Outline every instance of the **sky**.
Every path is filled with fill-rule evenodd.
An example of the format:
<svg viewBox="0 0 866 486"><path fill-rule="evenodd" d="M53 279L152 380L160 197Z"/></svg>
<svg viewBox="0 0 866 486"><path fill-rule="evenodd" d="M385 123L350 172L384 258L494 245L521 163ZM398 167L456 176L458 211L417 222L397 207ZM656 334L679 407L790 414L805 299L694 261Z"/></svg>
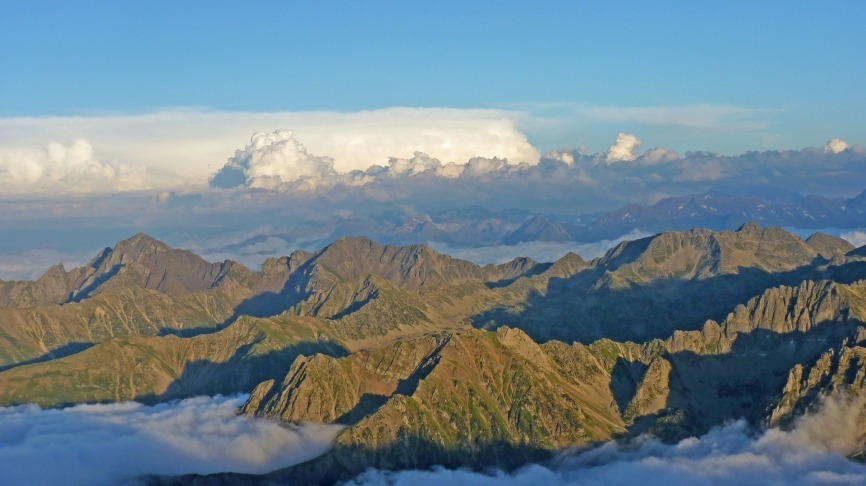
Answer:
<svg viewBox="0 0 866 486"><path fill-rule="evenodd" d="M204 239L281 230L323 217L399 206L409 213L480 205L493 210L511 208L579 216L716 189L761 194L798 193L850 199L866 189L866 114L865 3L857 1L797 2L517 2L300 2L36 1L0 3L0 278L42 271L51 257L82 264L92 252L144 230L172 243L201 248Z"/></svg>
<svg viewBox="0 0 866 486"><path fill-rule="evenodd" d="M279 1L227 2L69 2L65 1L1 2L0 23L0 117L129 115L180 109L238 112L352 112L398 107L494 109L520 112L520 127L542 151L587 143L592 151L602 151L619 131L634 132L649 143L679 151L712 150L730 154L763 149L789 149L822 144L832 136L863 144L866 72L863 60L865 5L857 1L799 2L570 2L289 2ZM262 126L265 131L297 127Z"/></svg>

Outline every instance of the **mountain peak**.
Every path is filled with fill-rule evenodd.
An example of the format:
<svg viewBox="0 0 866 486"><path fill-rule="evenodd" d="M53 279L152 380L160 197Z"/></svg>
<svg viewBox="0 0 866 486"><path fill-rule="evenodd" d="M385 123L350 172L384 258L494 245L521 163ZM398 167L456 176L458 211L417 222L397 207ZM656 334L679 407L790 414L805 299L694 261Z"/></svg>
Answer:
<svg viewBox="0 0 866 486"><path fill-rule="evenodd" d="M739 227L735 232L742 233L760 233L763 229L754 221L749 221Z"/></svg>
<svg viewBox="0 0 866 486"><path fill-rule="evenodd" d="M806 239L806 244L815 250L818 254L827 259L829 259L835 256L845 254L855 249L854 245L844 239L835 237L826 233L816 232Z"/></svg>
<svg viewBox="0 0 866 486"><path fill-rule="evenodd" d="M120 242L115 246L115 251L121 250L125 252L138 250L142 252L157 252L170 251L171 249L168 245L144 233L141 232L128 239Z"/></svg>

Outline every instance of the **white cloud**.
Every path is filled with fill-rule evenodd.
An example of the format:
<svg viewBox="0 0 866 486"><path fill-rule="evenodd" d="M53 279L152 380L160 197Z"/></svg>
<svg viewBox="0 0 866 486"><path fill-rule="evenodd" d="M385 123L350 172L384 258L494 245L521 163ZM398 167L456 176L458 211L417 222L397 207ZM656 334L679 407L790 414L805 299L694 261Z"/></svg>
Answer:
<svg viewBox="0 0 866 486"><path fill-rule="evenodd" d="M834 154L842 152L848 149L849 147L848 143L838 138L831 138L825 145L823 149L825 153L832 153Z"/></svg>
<svg viewBox="0 0 866 486"><path fill-rule="evenodd" d="M623 241L640 239L651 235L637 230L633 231L614 239L588 243L564 242L545 242L541 241L525 242L514 245L500 245L465 248L461 247L454 247L443 243L433 242L425 243L440 252L453 257L470 261L480 265L504 263L519 257L529 257L538 262L553 262L570 252L576 253L587 261L602 256L606 251Z"/></svg>
<svg viewBox="0 0 866 486"><path fill-rule="evenodd" d="M664 444L654 439L646 438L636 444L625 446L612 442L581 454L563 456L551 466L529 465L512 474L501 472L490 475L461 470L447 470L387 472L369 471L356 478L352 484L402 486L423 484L520 485L539 484L597 486L609 484L639 484L649 486L705 485L709 486L782 484L787 485L866 484L866 465L848 460L845 456L862 449L863 399L847 402L838 399L829 401L818 414L802 418L791 432L772 429L756 437L743 420L714 430L699 438L690 438L673 445Z"/></svg>
<svg viewBox="0 0 866 486"><path fill-rule="evenodd" d="M430 171L438 171L442 165L439 160L431 157L425 153L416 151L411 159L405 158L391 157L388 162L388 175L394 177L404 175L414 175ZM460 167L460 173L462 173L462 167Z"/></svg>
<svg viewBox="0 0 866 486"><path fill-rule="evenodd" d="M569 150L556 150L548 152L544 156L544 158L555 160L565 163L568 167L573 166L575 161L573 153ZM581 148L585 151L585 145Z"/></svg>
<svg viewBox="0 0 866 486"><path fill-rule="evenodd" d="M94 149L90 142L84 139L77 139L68 146L52 141L43 149L9 148L0 148L0 193L11 194L34 192L71 193L125 191L147 188L146 173L145 168L133 166L118 162L102 162L95 156Z"/></svg>
<svg viewBox="0 0 866 486"><path fill-rule="evenodd" d="M464 174L475 176L483 176L489 174L507 171L509 165L507 161L496 157L492 158L478 157L474 157L467 162Z"/></svg>
<svg viewBox="0 0 866 486"><path fill-rule="evenodd" d="M341 427L316 424L294 426L236 415L236 409L243 401L243 397L198 397L150 407L133 402L98 405L81 405L64 409L43 410L35 406L0 408L0 477L5 484L40 484L45 485L78 484L108 485L122 483L138 476L150 474L171 475L228 472L263 473L314 458L328 449Z"/></svg>
<svg viewBox="0 0 866 486"><path fill-rule="evenodd" d="M866 244L866 231L856 231L844 232L840 234L840 238L845 239L853 245L858 248Z"/></svg>
<svg viewBox="0 0 866 486"><path fill-rule="evenodd" d="M291 183L294 188L315 189L321 184L333 184L337 177L332 159L313 155L298 141L294 138L291 130L279 129L271 133L257 132L252 135L250 144L236 152L212 179L212 184L218 187L234 187L238 185L255 188L276 189Z"/></svg>
<svg viewBox="0 0 866 486"><path fill-rule="evenodd" d="M677 152L661 147L657 147L648 150L641 155L638 159L639 162L645 165L653 165L673 161L679 159L679 155Z"/></svg>
<svg viewBox="0 0 866 486"><path fill-rule="evenodd" d="M617 162L627 162L634 161L636 157L634 153L635 149L643 143L634 135L620 132L618 135L614 144L609 147L607 154L607 159L608 163Z"/></svg>
<svg viewBox="0 0 866 486"><path fill-rule="evenodd" d="M269 133L280 128L291 128L295 138L302 141L309 153L333 157L335 170L340 173L366 169L374 165L387 163L390 157L407 158L419 151L447 163L463 163L476 156L506 158L513 163L538 161L539 153L516 127L517 112L497 110L429 108L392 108L348 113L328 112L290 112L274 113L175 111L123 116L61 117L0 118L0 152L17 147L39 147L51 140L73 140L86 137L104 158L146 168L153 183L162 189L188 185L203 185L237 148L246 145L251 133L262 131Z"/></svg>
<svg viewBox="0 0 866 486"><path fill-rule="evenodd" d="M31 249L17 253L0 253L0 280L35 280L52 266L61 263L68 269L84 266L98 251L71 252L46 249Z"/></svg>

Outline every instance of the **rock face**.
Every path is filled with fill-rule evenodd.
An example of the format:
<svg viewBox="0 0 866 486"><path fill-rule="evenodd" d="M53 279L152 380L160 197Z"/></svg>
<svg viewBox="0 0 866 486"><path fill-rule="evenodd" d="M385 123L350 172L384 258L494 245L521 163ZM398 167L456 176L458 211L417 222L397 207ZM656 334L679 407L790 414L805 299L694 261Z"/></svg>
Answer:
<svg viewBox="0 0 866 486"><path fill-rule="evenodd" d="M247 414L293 421L312 420L350 424L339 438L334 453L304 471L302 482L329 482L361 472L368 467L429 467L436 464L469 465L520 463L545 457L552 451L573 445L608 439L626 430L622 421L610 406L612 394L592 381L584 382L569 373L570 369L560 364L577 358L578 351L558 345L549 351L517 329L502 328L498 333L471 330L453 334L424 336L338 359L318 356L297 359L278 389L270 382L257 389L243 409ZM592 373L606 374L596 364Z"/></svg>
<svg viewBox="0 0 866 486"><path fill-rule="evenodd" d="M642 345L604 340L586 346L553 341L540 346L521 330L502 326L496 333L472 331L424 336L338 359L321 356L297 359L280 385L273 381L261 384L243 409L246 414L298 422L310 420L348 424L334 450L316 461L271 475L274 481L331 482L355 476L366 468L418 468L439 464L456 467L507 467L548 456L563 447L595 442L619 434L649 431L670 440L705 431L734 417L746 417L756 423L774 423L807 405L807 401L831 390L860 391L866 379L866 354L858 344L866 335L866 280L849 284L805 282L798 286L773 288L732 311L721 323L707 322L700 331L678 332L665 341L655 340ZM827 351L828 346L841 346L843 351ZM810 370L799 363L817 362Z"/></svg>
<svg viewBox="0 0 866 486"><path fill-rule="evenodd" d="M856 394L863 394L866 383L866 328L860 328L859 332L851 339L843 342L840 346L828 350L812 362L796 365L790 370L781 396L776 403L767 419L771 425L783 424L817 404L819 398L831 392L846 392Z"/></svg>

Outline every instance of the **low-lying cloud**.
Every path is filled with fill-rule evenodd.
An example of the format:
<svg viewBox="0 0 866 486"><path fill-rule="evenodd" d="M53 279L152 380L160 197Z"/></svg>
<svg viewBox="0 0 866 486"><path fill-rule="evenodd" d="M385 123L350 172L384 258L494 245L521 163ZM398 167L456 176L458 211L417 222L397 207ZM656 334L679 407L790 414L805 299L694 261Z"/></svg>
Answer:
<svg viewBox="0 0 866 486"><path fill-rule="evenodd" d="M262 473L306 461L326 451L339 431L340 427L317 424L294 426L236 415L236 410L244 397L197 397L178 402L149 406L128 402L103 405L79 405L70 408L43 410L35 406L0 407L0 482L7 484L39 484L46 485L77 484L114 485L145 475L204 474L222 472Z"/></svg>
<svg viewBox="0 0 866 486"><path fill-rule="evenodd" d="M550 242L540 241L524 242L513 245L504 245L482 246L468 248L452 246L435 242L427 242L427 245L436 250L452 257L470 261L480 265L504 263L519 257L529 257L538 262L554 262L570 252L577 254L587 261L601 256L620 242L634 240L650 236L650 234L635 230L617 238L590 243L564 242Z"/></svg>
<svg viewBox="0 0 866 486"><path fill-rule="evenodd" d="M533 484L599 486L610 484L639 484L648 486L705 485L813 485L866 484L866 465L848 460L846 455L861 451L864 446L864 399L848 400L837 397L826 402L818 414L803 416L790 431L771 429L757 435L743 420L718 428L699 438L690 438L673 445L664 444L655 439L645 438L634 444L623 446L613 442L580 454L565 455L549 466L531 465L511 474L502 472L490 475L460 470L448 470L388 472L368 471L349 484L403 486L426 484L502 485L529 485Z"/></svg>

